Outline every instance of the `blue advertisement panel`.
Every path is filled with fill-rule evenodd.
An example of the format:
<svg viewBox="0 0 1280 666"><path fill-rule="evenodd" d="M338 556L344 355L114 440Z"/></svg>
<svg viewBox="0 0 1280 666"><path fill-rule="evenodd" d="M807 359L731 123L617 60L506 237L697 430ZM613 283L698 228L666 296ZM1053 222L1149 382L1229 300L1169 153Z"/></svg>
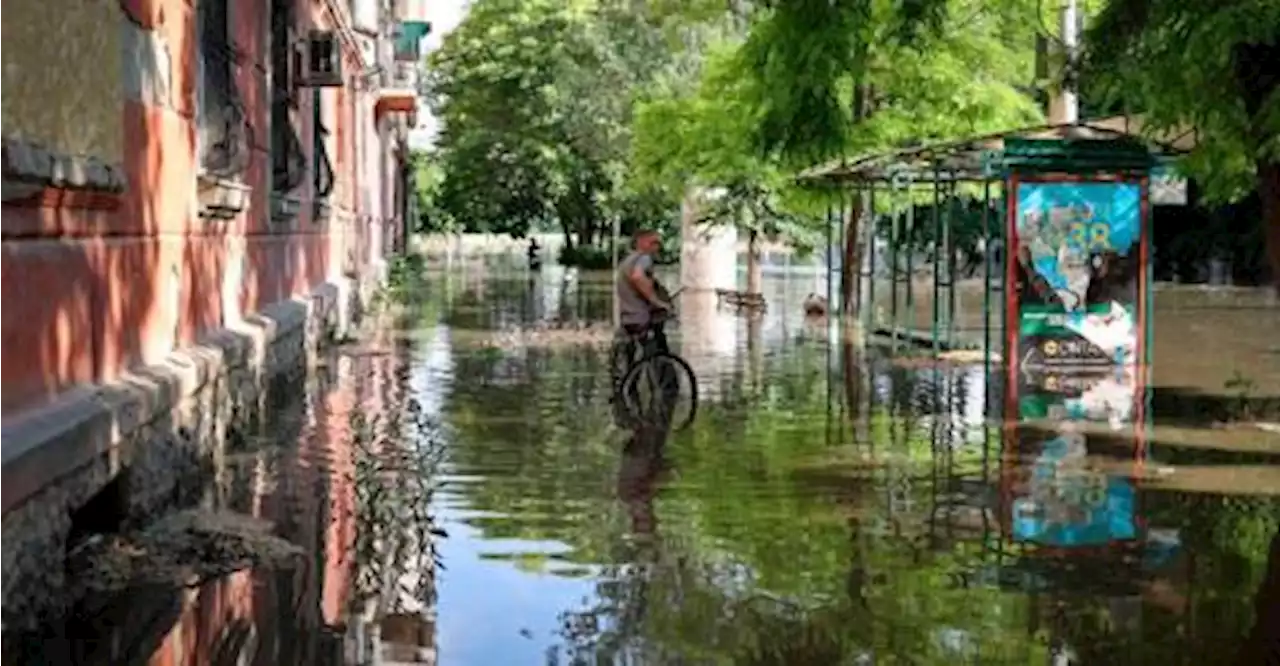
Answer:
<svg viewBox="0 0 1280 666"><path fill-rule="evenodd" d="M1096 463L1117 453L1113 443L1133 434L1135 466L1144 447L1147 271L1145 185L1140 181L1109 178L1082 180L1066 174L1027 177L1012 176L1008 231L1010 244L1007 343L1011 390L1007 404L1015 418L1005 445L1010 457L1005 487L1010 535L1015 541L1069 549L1140 539L1135 475Z"/></svg>
<svg viewBox="0 0 1280 666"><path fill-rule="evenodd" d="M1095 545L1132 540L1138 537L1135 512L1135 489L1129 477L1108 474L1091 468L1085 438L1080 434L1064 433L1043 443L1031 464L1024 469L1025 478L1018 485L1012 508L1012 535L1015 540L1060 547Z"/></svg>
<svg viewBox="0 0 1280 666"><path fill-rule="evenodd" d="M1025 368L1108 368L1138 361L1141 297L1139 286L1144 277L1142 246L1143 213L1141 185L1133 182L1023 182L1017 184L1014 230L1017 253L1017 362Z"/></svg>

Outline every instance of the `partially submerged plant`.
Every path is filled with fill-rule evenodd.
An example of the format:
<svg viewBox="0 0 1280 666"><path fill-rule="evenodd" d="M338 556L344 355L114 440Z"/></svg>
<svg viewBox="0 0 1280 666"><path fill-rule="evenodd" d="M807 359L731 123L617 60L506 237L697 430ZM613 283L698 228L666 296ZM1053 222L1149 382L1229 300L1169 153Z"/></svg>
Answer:
<svg viewBox="0 0 1280 666"><path fill-rule="evenodd" d="M1233 372L1232 377L1223 383L1224 389L1231 392L1227 417L1227 421L1245 421L1252 420L1254 416L1252 404L1257 385L1253 379L1245 376L1238 369Z"/></svg>
<svg viewBox="0 0 1280 666"><path fill-rule="evenodd" d="M431 502L438 485L438 474L444 451L438 425L424 413L416 399L406 396L402 405L393 404L383 413L368 414L356 409L349 416L355 460L356 528L355 550L357 570L355 604L359 614L370 601L374 603L378 616L399 611L407 602L430 608L435 602L435 572L443 567L436 542L448 536L437 524L431 513Z"/></svg>

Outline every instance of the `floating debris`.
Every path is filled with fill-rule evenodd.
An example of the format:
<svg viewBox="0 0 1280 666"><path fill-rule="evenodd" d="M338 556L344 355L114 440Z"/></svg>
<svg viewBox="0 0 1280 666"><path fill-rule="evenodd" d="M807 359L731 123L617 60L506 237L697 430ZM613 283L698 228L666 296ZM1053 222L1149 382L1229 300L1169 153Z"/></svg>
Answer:
<svg viewBox="0 0 1280 666"><path fill-rule="evenodd" d="M229 511L209 511L193 509L171 514L137 531L115 535L98 534L87 538L75 546L69 554L69 562L75 583L72 591L76 596L117 592L136 585L161 584L192 586L248 568L282 566L301 554L303 549L272 534L273 525L267 521Z"/></svg>
<svg viewBox="0 0 1280 666"><path fill-rule="evenodd" d="M551 320L538 322L530 326L499 331L475 341L478 346L490 348L543 347L565 347L606 344L612 341L615 331L610 323L575 320L567 321Z"/></svg>
<svg viewBox="0 0 1280 666"><path fill-rule="evenodd" d="M767 301L761 293L721 289L715 289L719 306L726 306L734 309L738 312L745 312L749 314L764 313L767 309Z"/></svg>
<svg viewBox="0 0 1280 666"><path fill-rule="evenodd" d="M808 317L814 318L819 317L825 317L828 313L829 308L828 299L815 293L810 293L805 299L803 305L804 314Z"/></svg>

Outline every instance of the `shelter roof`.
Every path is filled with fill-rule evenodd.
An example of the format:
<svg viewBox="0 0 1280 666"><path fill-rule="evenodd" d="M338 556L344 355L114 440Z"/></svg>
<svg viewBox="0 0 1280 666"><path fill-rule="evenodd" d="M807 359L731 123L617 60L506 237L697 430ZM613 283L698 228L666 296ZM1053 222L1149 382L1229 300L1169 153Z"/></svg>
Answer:
<svg viewBox="0 0 1280 666"><path fill-rule="evenodd" d="M988 166L991 155L1003 153L1006 139L1068 139L1075 141L1131 139L1146 143L1153 154L1164 157L1186 153L1195 147L1198 138L1194 129L1183 129L1155 138L1144 135L1142 116L1114 116L1079 123L1042 125L971 137L955 141L906 146L896 150L841 160L810 168L800 174L799 181L837 183L888 182L898 177L919 181L925 180L932 182L936 173L939 181L987 181L992 179Z"/></svg>

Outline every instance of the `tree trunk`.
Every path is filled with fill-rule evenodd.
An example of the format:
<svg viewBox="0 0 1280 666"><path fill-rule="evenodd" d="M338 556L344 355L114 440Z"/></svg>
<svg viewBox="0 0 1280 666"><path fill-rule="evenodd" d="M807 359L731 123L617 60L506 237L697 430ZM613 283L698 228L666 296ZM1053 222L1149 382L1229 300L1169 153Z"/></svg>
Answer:
<svg viewBox="0 0 1280 666"><path fill-rule="evenodd" d="M1261 204L1261 224L1263 225L1272 283L1277 295L1280 296L1280 162L1259 162L1256 167L1257 171L1258 191Z"/></svg>
<svg viewBox="0 0 1280 666"><path fill-rule="evenodd" d="M855 297L858 292L861 269L860 228L864 203L860 192L855 198L845 221L845 235L841 273L841 313L845 315L855 315ZM855 125L869 119L873 112L874 87L864 82L855 85L851 111Z"/></svg>
<svg viewBox="0 0 1280 666"><path fill-rule="evenodd" d="M569 252L574 249L574 245L571 230L570 223L563 218L561 218L560 227L561 225L565 243L562 252Z"/></svg>
<svg viewBox="0 0 1280 666"><path fill-rule="evenodd" d="M746 292L753 294L762 293L762 273L760 243L758 231L751 229L749 235L747 253L747 279Z"/></svg>
<svg viewBox="0 0 1280 666"><path fill-rule="evenodd" d="M1238 43L1232 46L1232 63L1237 86L1250 121L1250 138L1254 146L1266 146L1274 133L1268 129L1265 106L1267 102L1280 87L1280 76L1273 65L1280 60L1280 43ZM1265 237L1273 287L1280 295L1280 162L1259 159L1256 166L1258 189L1262 212L1261 221Z"/></svg>
<svg viewBox="0 0 1280 666"><path fill-rule="evenodd" d="M861 256L859 240L860 232L860 220L862 216L862 196L856 197L845 221L845 234L841 272L841 312L847 315L855 314L855 298L859 285L861 262Z"/></svg>

